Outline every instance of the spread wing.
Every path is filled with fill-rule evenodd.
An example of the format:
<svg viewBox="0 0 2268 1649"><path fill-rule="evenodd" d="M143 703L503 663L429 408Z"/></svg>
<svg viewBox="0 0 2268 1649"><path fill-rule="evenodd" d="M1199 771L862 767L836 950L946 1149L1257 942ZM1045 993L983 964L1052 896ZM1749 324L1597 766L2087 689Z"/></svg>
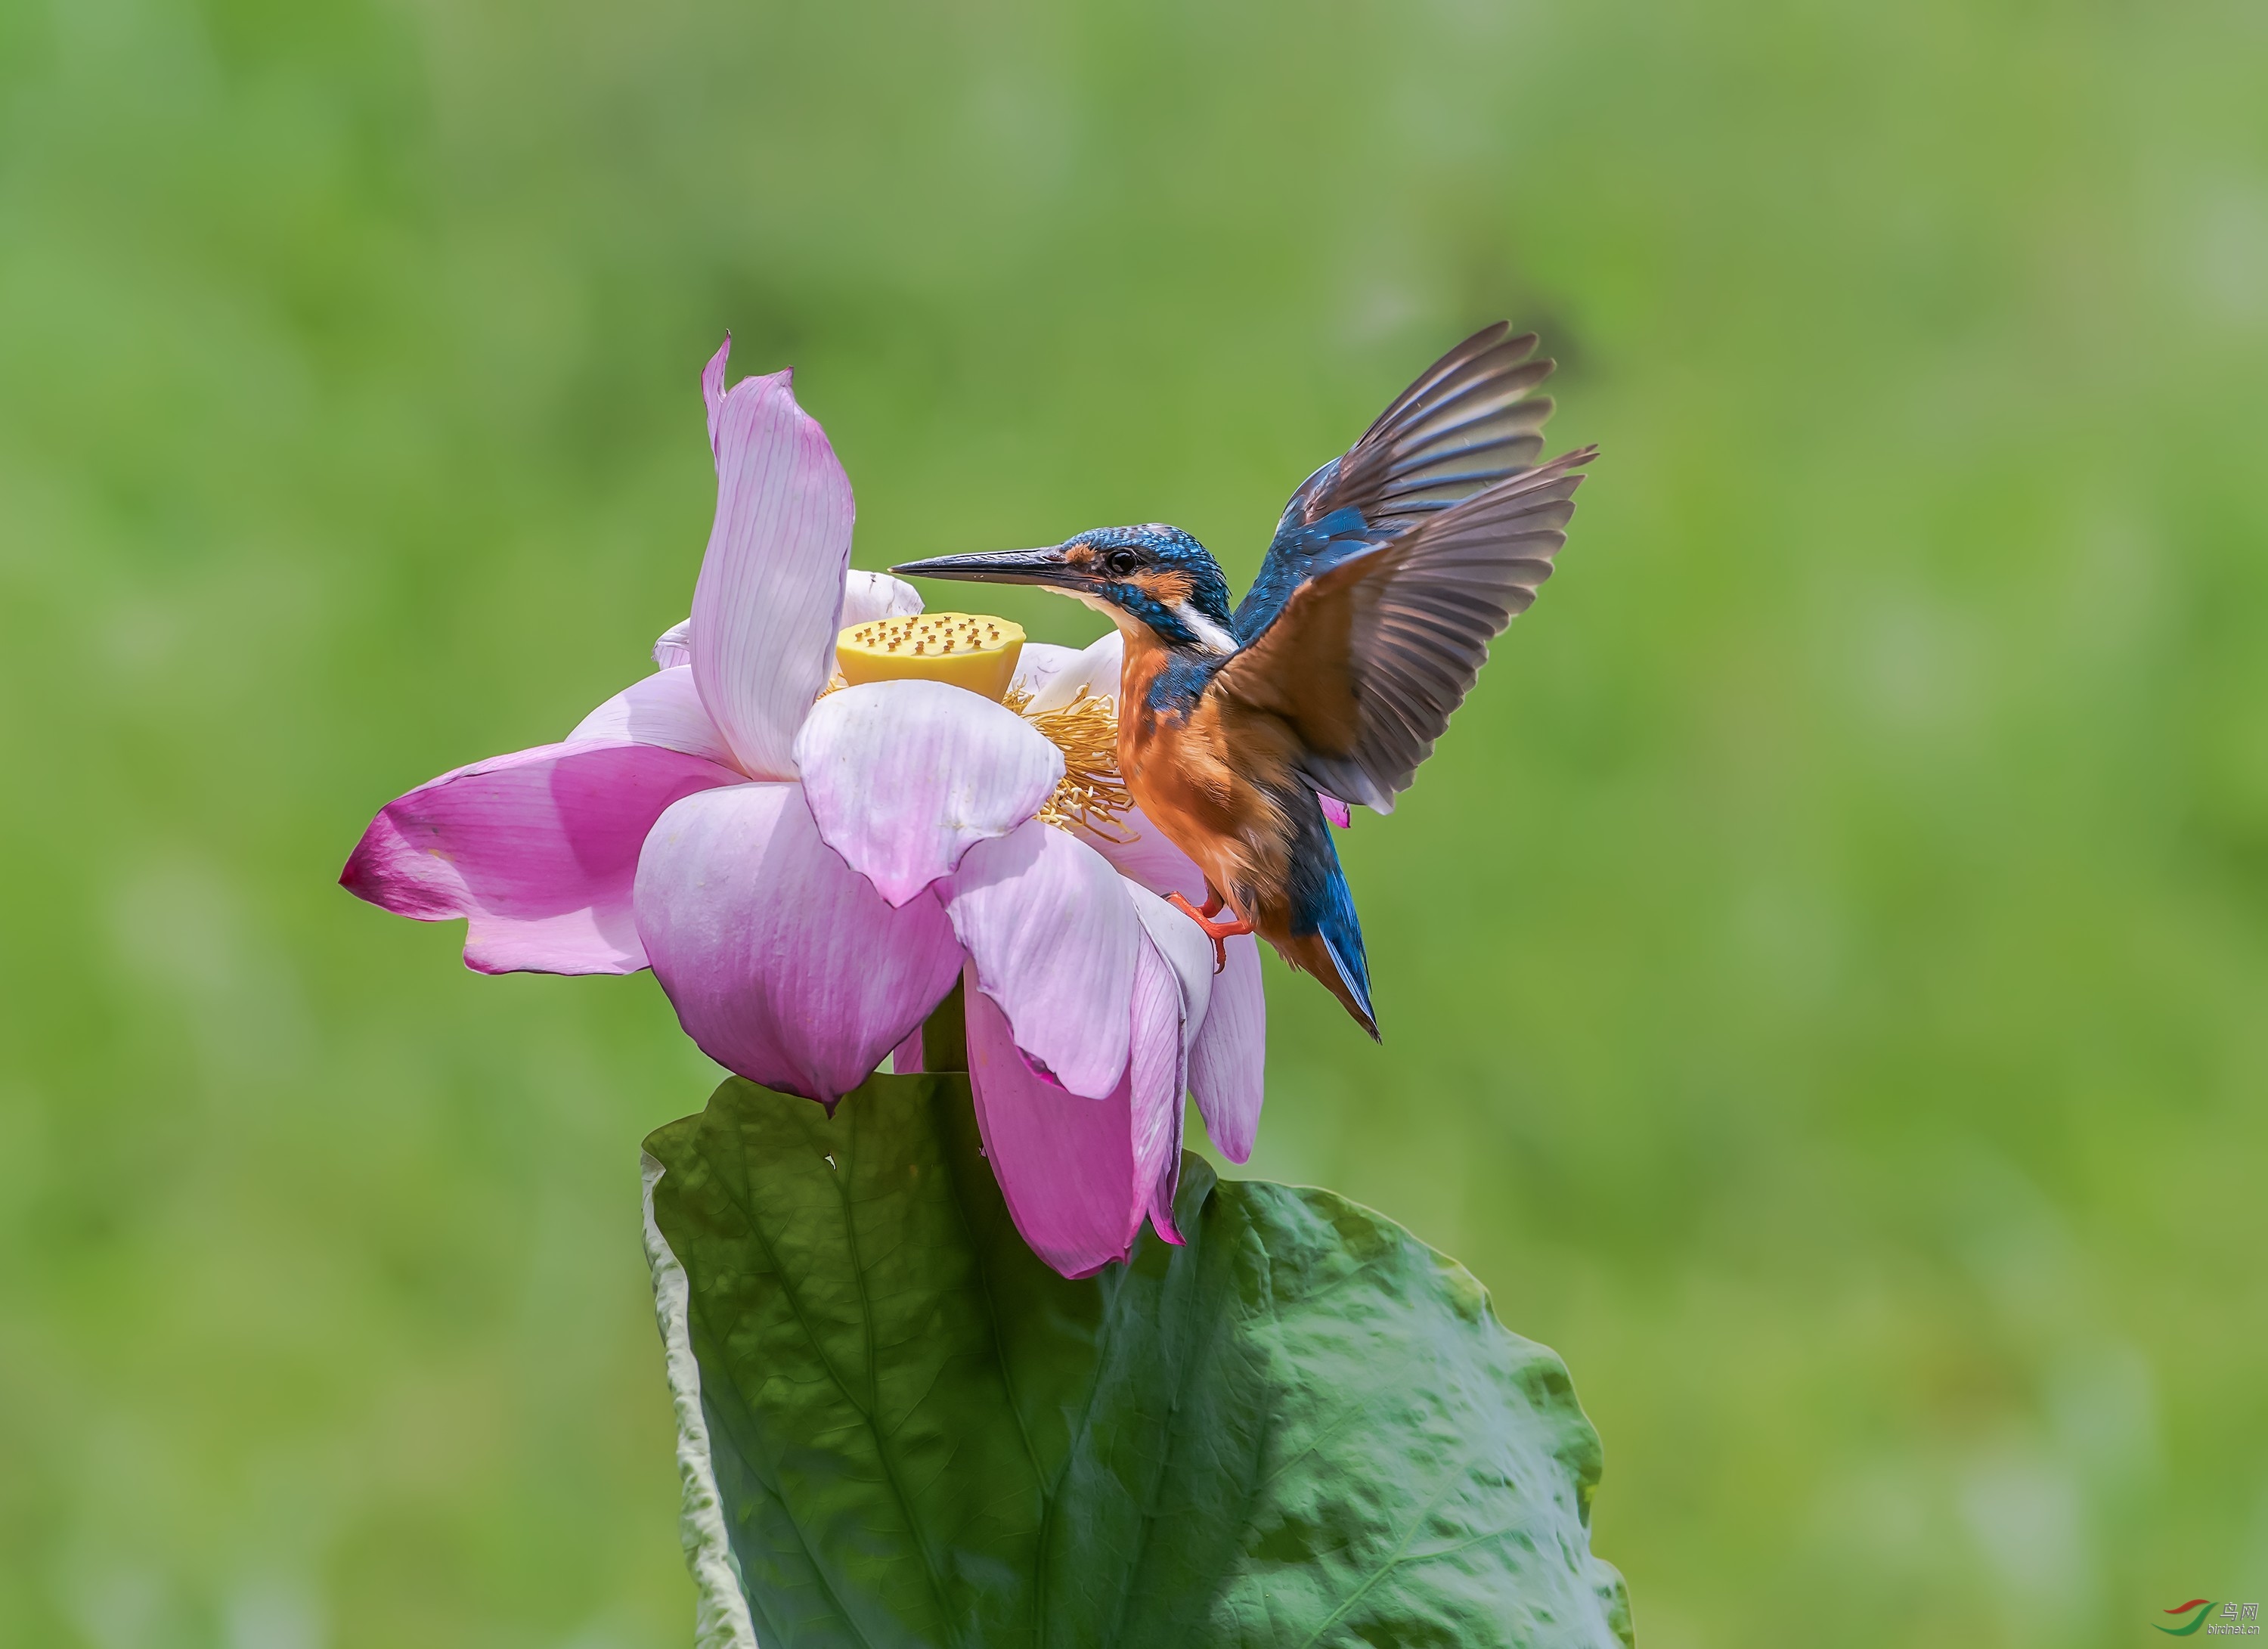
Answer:
<svg viewBox="0 0 2268 1649"><path fill-rule="evenodd" d="M1542 451L1541 428L1553 409L1550 399L1530 394L1554 369L1550 359L1535 360L1535 334L1508 337L1508 323L1498 322L1469 336L1427 369L1384 411L1352 448L1311 475L1289 500L1258 576L1235 615L1238 633L1248 637L1270 622L1301 579L1367 545L1382 541L1532 466Z"/></svg>
<svg viewBox="0 0 2268 1649"><path fill-rule="evenodd" d="M1531 604L1564 541L1580 474L1597 449L1587 447L1512 477L1426 518L1393 539L1354 551L1296 585L1273 620L1220 668L1209 689L1285 722L1305 747L1300 771L1318 790L1388 813L1474 682L1491 640Z"/></svg>

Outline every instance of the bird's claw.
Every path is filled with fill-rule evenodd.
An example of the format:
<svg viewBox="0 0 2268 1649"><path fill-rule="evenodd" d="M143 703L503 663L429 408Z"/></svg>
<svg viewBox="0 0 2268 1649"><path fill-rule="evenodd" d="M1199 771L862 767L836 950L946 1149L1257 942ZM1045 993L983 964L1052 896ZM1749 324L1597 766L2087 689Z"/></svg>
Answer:
<svg viewBox="0 0 2268 1649"><path fill-rule="evenodd" d="M1255 930L1251 924L1240 918L1223 923L1210 920L1211 914L1223 908L1225 901L1209 889L1210 901L1204 912L1193 907L1185 896L1178 893L1167 894L1167 901L1195 922L1212 943L1215 953L1215 973L1219 975L1226 968L1226 938L1252 933Z"/></svg>

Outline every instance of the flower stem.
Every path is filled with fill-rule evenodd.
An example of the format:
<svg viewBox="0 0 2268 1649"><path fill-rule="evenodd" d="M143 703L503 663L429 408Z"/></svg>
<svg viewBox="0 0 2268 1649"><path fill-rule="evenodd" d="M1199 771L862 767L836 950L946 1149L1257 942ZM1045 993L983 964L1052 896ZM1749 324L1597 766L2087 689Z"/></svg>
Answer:
<svg viewBox="0 0 2268 1649"><path fill-rule="evenodd" d="M963 985L957 980L950 992L924 1021L922 1032L923 1069L928 1072L965 1071L968 1069Z"/></svg>

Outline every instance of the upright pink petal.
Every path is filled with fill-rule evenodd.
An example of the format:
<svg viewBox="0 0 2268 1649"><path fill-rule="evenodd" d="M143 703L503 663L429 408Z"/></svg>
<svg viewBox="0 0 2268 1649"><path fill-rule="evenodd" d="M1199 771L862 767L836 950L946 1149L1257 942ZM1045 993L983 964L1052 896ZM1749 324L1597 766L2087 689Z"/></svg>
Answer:
<svg viewBox="0 0 2268 1649"><path fill-rule="evenodd" d="M923 600L915 587L889 575L852 569L845 575L845 593L837 629L871 622L885 618L917 615L923 611Z"/></svg>
<svg viewBox="0 0 2268 1649"><path fill-rule="evenodd" d="M1124 877L1160 895L1177 892L1199 905L1205 898L1205 878L1197 865L1137 807L1109 826L1108 836L1082 828L1078 830L1079 838L1108 860Z"/></svg>
<svg viewBox="0 0 2268 1649"><path fill-rule="evenodd" d="M1036 712L1061 708L1072 703L1083 687L1091 697L1116 697L1119 692L1123 652L1123 637L1114 629L1056 670L1035 692L1030 709Z"/></svg>
<svg viewBox="0 0 2268 1649"><path fill-rule="evenodd" d="M367 828L340 878L349 891L384 909L420 920L468 919L466 964L482 972L629 973L648 965L632 916L633 883L641 848L652 824L672 804L696 791L740 784L740 775L693 755L626 740L551 745L491 759L443 776L388 804Z"/></svg>
<svg viewBox="0 0 2268 1649"><path fill-rule="evenodd" d="M709 434L713 457L718 455L720 416L725 395L725 383L733 340L728 331L723 343L704 366L701 378Z"/></svg>
<svg viewBox="0 0 2268 1649"><path fill-rule="evenodd" d="M726 394L718 411L718 509L695 592L691 621L692 666L699 694L743 771L764 779L793 777L792 747L795 733L831 673L855 513L850 484L822 431L795 402L787 371L744 381Z"/></svg>
<svg viewBox="0 0 2268 1649"><path fill-rule="evenodd" d="M638 681L594 710L567 736L570 742L596 740L626 740L691 754L728 768L733 761L722 736L703 705L688 666L666 666Z"/></svg>
<svg viewBox="0 0 2268 1649"><path fill-rule="evenodd" d="M1339 829L1350 828L1351 822L1351 808L1348 804L1324 792L1316 791L1317 799L1329 822Z"/></svg>
<svg viewBox="0 0 2268 1649"><path fill-rule="evenodd" d="M1191 1049L1189 1081L1211 1143L1233 1163L1248 1161L1255 1141L1264 1095L1265 1049L1265 1004L1257 942L1248 934L1227 939L1225 970L1213 980L1209 1007Z"/></svg>
<svg viewBox="0 0 2268 1649"><path fill-rule="evenodd" d="M974 963L978 987L1004 1011L1022 1052L1075 1094L1099 1099L1118 1088L1130 1047L1129 1006L1140 931L1120 876L1095 853L1064 832L1034 821L1005 836L971 845L943 892L954 927Z"/></svg>
<svg viewBox="0 0 2268 1649"><path fill-rule="evenodd" d="M885 617L915 615L923 611L920 595L911 585L889 576L851 569L845 573L843 602L838 629ZM658 669L688 664L692 661L692 621L688 615L658 638L652 653ZM1057 649L1068 654L1073 650Z"/></svg>
<svg viewBox="0 0 2268 1649"><path fill-rule="evenodd" d="M974 692L938 681L902 680L841 688L819 701L795 740L793 756L821 837L897 907L954 868L973 843L1003 836L1032 817L1053 792L1065 769L1061 751L1020 717Z"/></svg>
<svg viewBox="0 0 2268 1649"><path fill-rule="evenodd" d="M1101 1099L1081 1099L1032 1073L1020 1056L1007 1018L979 986L973 971L965 978L969 1069L976 1116L987 1155L1018 1230L1040 1258L1066 1277L1084 1277L1127 1254L1150 1199L1151 1186L1138 1178L1132 1123L1132 1069Z"/></svg>
<svg viewBox="0 0 2268 1649"><path fill-rule="evenodd" d="M647 840L636 878L636 921L653 968L688 1034L711 1057L752 1081L831 1104L871 1073L948 992L961 961L951 924L935 896L924 894L896 910L821 840L799 785L761 783L694 796L661 816Z"/></svg>

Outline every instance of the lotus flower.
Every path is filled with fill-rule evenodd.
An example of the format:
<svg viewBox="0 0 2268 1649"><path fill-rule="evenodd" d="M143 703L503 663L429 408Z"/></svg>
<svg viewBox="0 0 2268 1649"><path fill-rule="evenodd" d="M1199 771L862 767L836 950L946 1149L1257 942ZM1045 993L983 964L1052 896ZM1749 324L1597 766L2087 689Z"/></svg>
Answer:
<svg viewBox="0 0 2268 1649"><path fill-rule="evenodd" d="M963 983L968 1064L986 1153L1025 1240L1064 1275L1082 1275L1128 1253L1145 1217L1170 1242L1184 1092L1193 1093L1213 1143L1236 1162L1249 1155L1261 1105L1264 1012L1255 941L1236 939L1218 977L1210 944L1161 894L1203 895L1201 873L1128 804L1101 818L1060 805L1065 756L1043 730L1050 714L1117 694L1120 645L1115 634L1083 651L1027 644L1005 704L938 680L888 680L829 689L839 630L920 608L909 585L848 569L854 509L848 480L820 426L796 404L788 371L725 387L729 338L702 375L719 497L689 616L655 646L656 670L593 710L563 740L445 773L382 808L348 860L342 883L371 903L421 920L467 919L466 963L481 972L630 973L651 966L690 1036L712 1058L747 1079L833 1106L895 1051L897 1069L919 1069L922 1024Z"/></svg>

